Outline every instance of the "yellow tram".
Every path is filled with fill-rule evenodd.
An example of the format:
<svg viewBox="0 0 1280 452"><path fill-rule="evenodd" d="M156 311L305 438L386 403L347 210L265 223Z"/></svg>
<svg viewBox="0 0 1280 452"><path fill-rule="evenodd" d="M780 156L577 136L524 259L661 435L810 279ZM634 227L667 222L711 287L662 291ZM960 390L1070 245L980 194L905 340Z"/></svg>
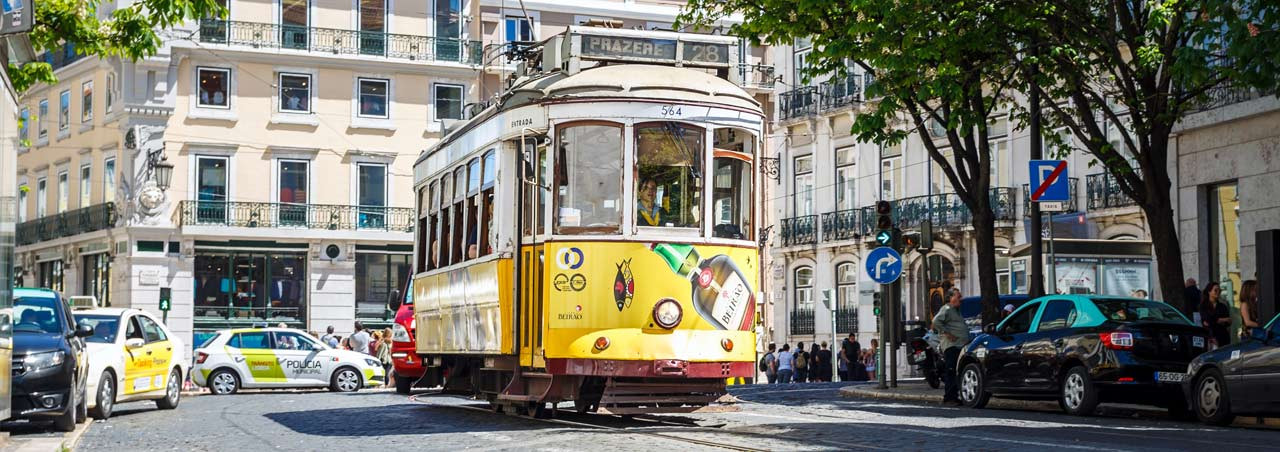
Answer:
<svg viewBox="0 0 1280 452"><path fill-rule="evenodd" d="M470 394L516 412L542 411L550 404L572 400L579 411L605 410L617 414L695 411L724 395L726 379L754 376L756 303L761 261L756 239L761 210L755 187L764 116L760 104L736 84L737 41L728 37L662 32L572 27L568 31L522 49L519 68L497 100L457 126L417 160L414 171L417 206L414 289L417 351L427 368L424 383Z"/></svg>

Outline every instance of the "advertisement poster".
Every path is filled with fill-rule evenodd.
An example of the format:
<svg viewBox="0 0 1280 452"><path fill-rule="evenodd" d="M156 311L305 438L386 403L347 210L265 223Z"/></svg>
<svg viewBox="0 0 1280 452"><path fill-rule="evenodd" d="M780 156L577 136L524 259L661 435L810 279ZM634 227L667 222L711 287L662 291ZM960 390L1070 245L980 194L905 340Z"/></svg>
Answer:
<svg viewBox="0 0 1280 452"><path fill-rule="evenodd" d="M1135 296L1135 292L1140 291L1139 296L1144 292L1149 298L1151 294L1151 276L1150 261L1145 259L1106 259L1103 263L1103 294L1122 296Z"/></svg>
<svg viewBox="0 0 1280 452"><path fill-rule="evenodd" d="M1073 258L1057 258L1055 267L1056 293L1065 294L1093 294L1098 293L1097 280L1099 260L1095 258Z"/></svg>

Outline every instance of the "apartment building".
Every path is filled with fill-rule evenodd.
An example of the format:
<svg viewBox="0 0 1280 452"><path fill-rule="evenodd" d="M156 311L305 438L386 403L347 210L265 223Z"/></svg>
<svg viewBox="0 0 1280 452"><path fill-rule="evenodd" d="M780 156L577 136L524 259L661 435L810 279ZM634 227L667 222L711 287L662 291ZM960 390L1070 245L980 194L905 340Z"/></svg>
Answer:
<svg viewBox="0 0 1280 452"><path fill-rule="evenodd" d="M933 226L934 248L928 253L906 252L902 284L905 319L926 319L941 306L944 289L957 286L967 295L978 294L977 246L968 211L941 170L929 157L917 133L892 148L859 141L849 133L853 120L870 100L865 94L874 77L854 67L847 77L818 77L806 83L801 80L800 68L812 45L802 40L791 45L771 48L781 80L777 100L775 151L778 160L777 195L769 198L775 238L771 245L772 262L767 275L774 290L768 295L772 315L771 339L778 343L830 341L834 334L858 333L863 345L877 334L877 320L873 312L874 296L881 288L867 277L861 257L874 248L875 202L885 199L893 204L896 226L907 233L919 231L926 220ZM1068 156L1071 198L1066 211L1045 218L1044 237L1054 236L1055 254L1046 256L1046 286L1064 292L1129 293L1140 288L1152 294L1155 282L1150 242L1140 211L1082 150ZM1030 134L1016 128L1008 114L992 116L989 127L993 152L990 197L996 218L997 277L1001 293L1026 293L1030 253L1028 193ZM930 136L945 148L944 131L940 127Z"/></svg>

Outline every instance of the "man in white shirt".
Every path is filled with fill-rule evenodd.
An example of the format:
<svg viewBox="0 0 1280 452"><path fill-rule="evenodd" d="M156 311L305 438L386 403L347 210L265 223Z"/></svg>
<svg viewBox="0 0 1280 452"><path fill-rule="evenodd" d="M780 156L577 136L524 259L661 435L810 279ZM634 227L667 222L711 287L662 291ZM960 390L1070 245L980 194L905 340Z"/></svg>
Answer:
<svg viewBox="0 0 1280 452"><path fill-rule="evenodd" d="M355 332L349 337L348 342L351 350L366 354L370 354L369 345L371 341L370 335L365 331L361 322L357 321L354 324Z"/></svg>

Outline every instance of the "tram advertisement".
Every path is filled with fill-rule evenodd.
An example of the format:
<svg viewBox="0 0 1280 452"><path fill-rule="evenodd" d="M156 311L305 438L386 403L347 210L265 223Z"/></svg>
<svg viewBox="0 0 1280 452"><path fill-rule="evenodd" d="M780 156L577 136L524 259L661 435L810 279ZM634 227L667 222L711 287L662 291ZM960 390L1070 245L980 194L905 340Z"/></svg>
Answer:
<svg viewBox="0 0 1280 452"><path fill-rule="evenodd" d="M743 248L672 243L624 243L587 242L555 244L548 254L554 259L548 264L549 328L656 328L652 315L655 306L660 300L673 299L680 303L683 313L679 329L752 330L755 314L755 295L753 285L758 273L758 257L754 248Z"/></svg>

